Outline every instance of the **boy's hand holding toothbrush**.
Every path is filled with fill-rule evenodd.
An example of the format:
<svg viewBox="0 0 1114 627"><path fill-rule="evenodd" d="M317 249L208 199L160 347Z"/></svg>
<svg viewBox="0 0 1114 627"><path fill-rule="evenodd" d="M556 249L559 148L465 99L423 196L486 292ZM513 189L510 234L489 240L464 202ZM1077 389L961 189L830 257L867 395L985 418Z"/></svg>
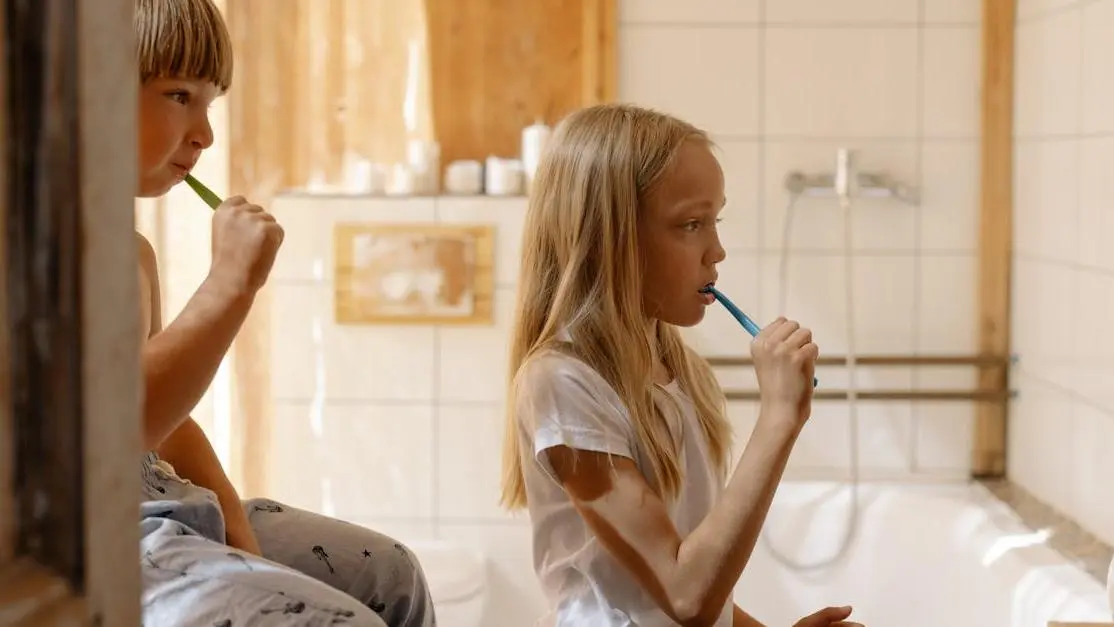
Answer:
<svg viewBox="0 0 1114 627"><path fill-rule="evenodd" d="M819 353L818 347L812 340L812 332L795 321L780 317L760 331L751 343L751 353L754 359L763 409L790 408L791 412L777 411L768 412L772 416L796 416L795 428L802 428L811 413L811 402L814 390L815 363Z"/></svg>
<svg viewBox="0 0 1114 627"><path fill-rule="evenodd" d="M284 231L272 215L239 195L225 200L215 208L212 220L212 261L209 278L238 296L251 297L263 286L272 268L278 251L284 239Z"/></svg>

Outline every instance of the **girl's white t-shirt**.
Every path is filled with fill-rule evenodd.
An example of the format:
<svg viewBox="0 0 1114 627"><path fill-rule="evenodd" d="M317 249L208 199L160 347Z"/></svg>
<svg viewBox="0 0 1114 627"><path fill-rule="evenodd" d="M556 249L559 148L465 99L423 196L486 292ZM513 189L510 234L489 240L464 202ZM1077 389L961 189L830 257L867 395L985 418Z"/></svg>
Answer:
<svg viewBox="0 0 1114 627"><path fill-rule="evenodd" d="M551 627L664 627L676 624L595 537L555 477L544 450L559 445L631 458L647 479L653 476L652 466L639 445L628 412L612 387L592 368L574 357L552 350L533 356L519 372L515 406L520 427L525 483L533 532L534 567L551 608L536 625ZM675 441L679 443L683 486L676 500L667 503L669 516L682 538L687 537L702 521L724 488L714 469L691 400L675 381L655 388L655 401L667 419ZM727 601L714 627L731 627L733 603Z"/></svg>

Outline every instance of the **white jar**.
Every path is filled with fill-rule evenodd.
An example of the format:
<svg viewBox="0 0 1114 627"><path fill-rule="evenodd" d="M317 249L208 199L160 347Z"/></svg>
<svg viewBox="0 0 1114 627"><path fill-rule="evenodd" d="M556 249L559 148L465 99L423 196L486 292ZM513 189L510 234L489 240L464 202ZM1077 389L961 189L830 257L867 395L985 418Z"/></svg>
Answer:
<svg viewBox="0 0 1114 627"><path fill-rule="evenodd" d="M492 156L487 159L485 170L485 193L494 196L510 196L523 194L523 171L521 161L514 159L502 159Z"/></svg>
<svg viewBox="0 0 1114 627"><path fill-rule="evenodd" d="M460 195L473 195L482 193L484 183L483 166L479 161L471 160L458 160L449 164L445 171L444 183L446 190L449 194Z"/></svg>

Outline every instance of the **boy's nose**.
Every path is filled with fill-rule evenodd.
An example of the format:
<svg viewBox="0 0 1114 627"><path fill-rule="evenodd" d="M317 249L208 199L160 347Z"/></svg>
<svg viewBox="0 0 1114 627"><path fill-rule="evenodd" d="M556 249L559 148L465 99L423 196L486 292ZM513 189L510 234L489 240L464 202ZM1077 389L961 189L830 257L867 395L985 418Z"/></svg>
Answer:
<svg viewBox="0 0 1114 627"><path fill-rule="evenodd" d="M214 142L214 136L212 127L207 118L203 122L199 123L192 134L190 140L192 146L197 149L202 150L209 148Z"/></svg>

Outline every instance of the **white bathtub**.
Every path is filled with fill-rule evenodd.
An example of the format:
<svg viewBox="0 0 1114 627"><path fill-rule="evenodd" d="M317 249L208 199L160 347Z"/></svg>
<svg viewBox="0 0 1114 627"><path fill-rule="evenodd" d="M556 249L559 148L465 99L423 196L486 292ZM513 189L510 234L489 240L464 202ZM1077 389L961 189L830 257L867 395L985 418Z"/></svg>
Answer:
<svg viewBox="0 0 1114 627"><path fill-rule="evenodd" d="M870 627L1046 627L1049 620L1111 621L1105 587L1042 544L1043 535L1026 530L1008 509L978 484L924 485L871 484L860 487L860 530L845 558L826 571L803 574L787 569L773 558L762 540L735 591L738 604L769 625L789 625L809 611L828 605L853 604L855 617ZM777 551L798 560L821 560L833 554L845 530L848 490L840 484L788 482L780 487L765 530Z"/></svg>

